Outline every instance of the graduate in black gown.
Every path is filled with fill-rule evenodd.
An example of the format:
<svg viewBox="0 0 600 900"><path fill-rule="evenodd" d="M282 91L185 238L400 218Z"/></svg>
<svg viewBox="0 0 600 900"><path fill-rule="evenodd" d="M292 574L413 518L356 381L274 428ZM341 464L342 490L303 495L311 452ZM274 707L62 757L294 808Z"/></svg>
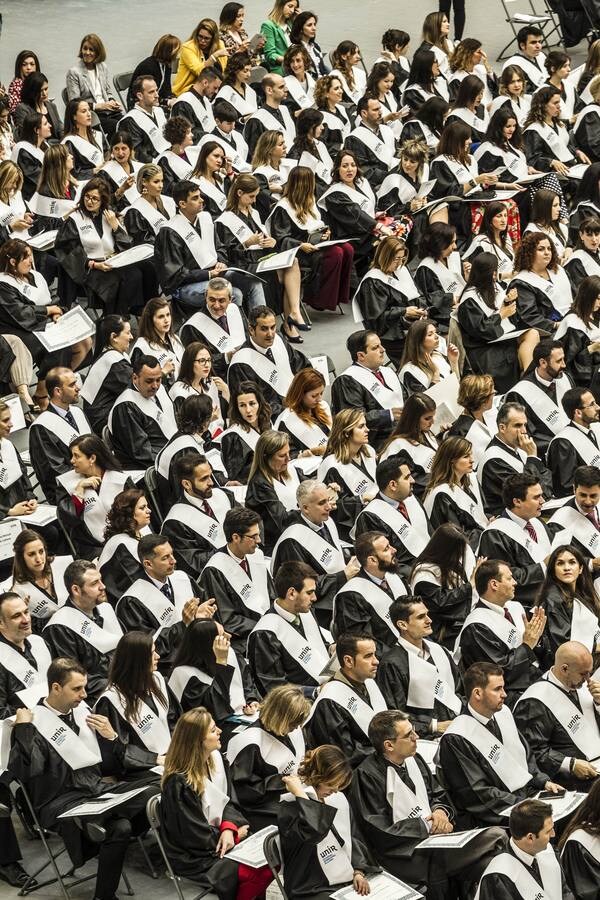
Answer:
<svg viewBox="0 0 600 900"><path fill-rule="evenodd" d="M151 519L151 510L143 490L131 488L123 491L116 496L106 518L106 525L104 535L104 545L100 554L98 564L110 603L115 604L125 591L139 578L143 576L143 568L138 556L138 544L143 534L148 533Z"/></svg>
<svg viewBox="0 0 600 900"><path fill-rule="evenodd" d="M363 834L376 860L388 872L413 885L427 886L427 896L436 900L458 897L459 878L465 886L473 886L492 856L504 847L507 840L501 828L486 828L476 840L461 850L439 851L415 850L416 846L430 834L450 834L454 829L455 809L445 789L417 750L417 734L407 714L397 709L391 709L374 715L369 727L369 736L375 750L354 772L349 794L351 805Z"/></svg>
<svg viewBox="0 0 600 900"><path fill-rule="evenodd" d="M221 434L221 452L229 480L243 482L247 481L253 461L254 451L260 434L271 428L271 407L262 394L256 382L241 380L231 391L228 415L229 427Z"/></svg>
<svg viewBox="0 0 600 900"><path fill-rule="evenodd" d="M320 138L326 146L330 155L334 157L340 150L352 128L346 108L343 104L343 90L341 82L336 74L326 74L317 80L314 92L315 104L318 110L322 112L324 117L324 128Z"/></svg>
<svg viewBox="0 0 600 900"><path fill-rule="evenodd" d="M239 890L245 890L247 898L259 898L273 878L268 868L250 869L223 856L248 834L248 823L239 808L231 782L228 765L221 755L220 731L207 709L200 707L185 712L176 725L166 760L162 782L161 821L161 836L167 855L176 875L191 879L218 896L219 900L235 900Z"/></svg>
<svg viewBox="0 0 600 900"><path fill-rule="evenodd" d="M565 270L569 278L574 296L582 281L588 277L600 275L600 219L596 217L584 216L580 221L578 228L574 252L570 255L565 264Z"/></svg>
<svg viewBox="0 0 600 900"><path fill-rule="evenodd" d="M100 736L99 744L103 759L103 767L106 774L129 780L146 777L155 766L163 765L170 741L171 733L181 712L179 704L157 668L159 657L155 650L152 635L133 631L122 636L116 647L109 672L107 687L94 706L94 713L105 716L118 736L117 740L111 742Z"/></svg>
<svg viewBox="0 0 600 900"><path fill-rule="evenodd" d="M600 292L600 275L584 276L579 284L571 309L560 323L556 332L556 337L561 343L564 349L566 369L574 384L582 388L589 387L597 397L598 383L597 373L600 366L600 328L598 312ZM598 235L600 238L600 221L598 227Z"/></svg>
<svg viewBox="0 0 600 900"><path fill-rule="evenodd" d="M245 503L247 507L256 511L262 518L262 544L267 555L271 555L279 537L291 521L291 515L297 507L296 492L299 482L298 472L290 462L290 450L288 436L280 431L267 430L261 434L257 442L251 469L249 475Z"/></svg>
<svg viewBox="0 0 600 900"><path fill-rule="evenodd" d="M560 861L565 878L576 900L596 900L600 875L600 848L598 838L598 829L600 825L600 781L596 780L592 786L588 795L576 811L563 832L559 841Z"/></svg>
<svg viewBox="0 0 600 900"><path fill-rule="evenodd" d="M286 894L300 900L327 900L335 890L349 885L362 896L368 893L368 883L365 876L381 870L372 864L366 847L357 829L353 813L343 792L351 781L351 770L342 752L335 746L323 745L306 754L297 774L284 776L283 781L289 793L283 795L278 812L278 823Z"/></svg>
<svg viewBox="0 0 600 900"><path fill-rule="evenodd" d="M310 703L300 687L284 684L270 690L262 702L258 720L230 739L227 750L232 780L240 806L248 818L251 828L256 830L276 823L280 798L285 788L282 779L285 775L296 774L305 753L305 743L301 727L310 713Z"/></svg>
<svg viewBox="0 0 600 900"><path fill-rule="evenodd" d="M83 409L90 424L98 436L102 436L102 430L107 424L110 411L116 399L131 383L132 371L128 351L133 338L130 322L119 315L111 315L102 318L97 324L95 336L95 345L92 364L85 379L81 394L83 402Z"/></svg>
<svg viewBox="0 0 600 900"><path fill-rule="evenodd" d="M15 146L11 155L11 160L18 165L23 174L22 196L27 202L36 191L42 168L44 153L48 146L47 141L52 134L52 127L46 115L36 112L29 112L24 118L20 132L20 139Z"/></svg>

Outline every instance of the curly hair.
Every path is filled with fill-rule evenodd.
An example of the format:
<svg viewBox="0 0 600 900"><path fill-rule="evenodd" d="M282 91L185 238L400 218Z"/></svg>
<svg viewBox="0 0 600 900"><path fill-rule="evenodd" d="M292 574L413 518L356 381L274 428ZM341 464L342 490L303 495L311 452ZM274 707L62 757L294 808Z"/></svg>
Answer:
<svg viewBox="0 0 600 900"><path fill-rule="evenodd" d="M315 104L318 109L325 109L327 106L327 95L334 81L338 81L341 87L341 81L337 75L330 75L328 74L317 79L313 93Z"/></svg>
<svg viewBox="0 0 600 900"><path fill-rule="evenodd" d="M237 74L245 68L252 65L252 60L249 54L245 52L238 52L231 55L228 59L226 72L224 78L224 84L231 85L235 84Z"/></svg>
<svg viewBox="0 0 600 900"><path fill-rule="evenodd" d="M531 270L537 249L542 240L546 240L549 242L552 255L548 268L554 272L558 270L559 261L558 254L554 243L545 233L535 231L524 234L520 245L516 253L515 264L516 271L527 271Z"/></svg>
<svg viewBox="0 0 600 900"><path fill-rule="evenodd" d="M552 85L540 88L532 97L531 107L523 126L524 130L530 125L536 123L544 123L546 114L546 106L556 94L560 96L560 90ZM560 117L553 117L553 124L558 123Z"/></svg>
<svg viewBox="0 0 600 900"><path fill-rule="evenodd" d="M136 504L145 496L144 492L138 489L129 489L121 492L117 495L107 515L107 523L104 534L105 541L117 534L126 534L132 537L137 537L134 515Z"/></svg>
<svg viewBox="0 0 600 900"><path fill-rule="evenodd" d="M480 40L472 38L464 38L457 46L450 57L449 64L452 72L461 71L470 71L467 67L471 64L473 54L483 46Z"/></svg>

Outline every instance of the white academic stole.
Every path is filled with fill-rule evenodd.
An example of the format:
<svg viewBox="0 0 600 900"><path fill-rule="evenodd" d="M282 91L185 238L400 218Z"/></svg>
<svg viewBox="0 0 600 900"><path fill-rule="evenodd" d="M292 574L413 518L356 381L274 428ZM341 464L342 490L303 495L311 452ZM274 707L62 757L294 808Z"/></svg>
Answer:
<svg viewBox="0 0 600 900"><path fill-rule="evenodd" d="M86 721L91 712L89 707L82 701L73 711L74 720L79 729L79 735L62 720L58 714L44 705L37 705L33 710L33 723L36 729L67 765L71 769L75 771L92 766L98 765L102 759L95 732L90 729Z"/></svg>
<svg viewBox="0 0 600 900"><path fill-rule="evenodd" d="M168 722L168 706L164 707L158 698L153 697L158 710L157 715L149 705L140 700L137 719L127 718L125 714L125 700L116 688L112 687L101 694L108 699L129 727L139 738L148 751L161 755L165 754L169 748L171 737ZM162 675L157 672L152 676L166 699L168 695L165 681Z"/></svg>
<svg viewBox="0 0 600 900"><path fill-rule="evenodd" d="M246 704L241 671L235 651L230 647L228 651L227 665L233 668L234 672L229 687L229 697L230 705L235 715L241 715ZM177 666L173 671L169 680L169 686L180 702L191 677L195 677L204 684L212 685L214 677L193 666Z"/></svg>
<svg viewBox="0 0 600 900"><path fill-rule="evenodd" d="M352 462L344 464L338 461L332 453L321 462L318 471L318 480L324 480L332 466L338 472L349 491L357 497L361 497L366 491L376 488L375 476L376 462L374 455L362 456L361 460L368 471L367 475L361 467Z"/></svg>
<svg viewBox="0 0 600 900"><path fill-rule="evenodd" d="M227 749L227 760L231 766L242 750L249 746L254 746L258 747L261 757L267 764L272 766L282 775L297 774L297 769L305 754L305 743L302 728L297 728L287 734L287 737L293 745L293 751L284 744L274 735L259 727L251 727L233 735L229 742Z"/></svg>
<svg viewBox="0 0 600 900"><path fill-rule="evenodd" d="M245 342L246 338L242 316L236 304L230 303L226 312L226 316L229 329L229 333L225 331L217 321L204 311L198 311L186 320L186 325L195 328L210 345L219 353L226 353L234 351L242 346Z"/></svg>
<svg viewBox="0 0 600 900"><path fill-rule="evenodd" d="M167 441L176 433L177 427L172 403L162 384L154 398L145 398L135 389L129 388L122 392L116 401L109 415L108 426L112 434L112 420L114 412L118 405L128 402L138 407L142 413L155 422ZM162 405L160 409L156 400Z"/></svg>
<svg viewBox="0 0 600 900"><path fill-rule="evenodd" d="M379 688L374 679L370 678L363 682L369 697L369 703L365 702L350 685L335 679L328 681L319 692L313 706L307 722L311 720L317 707L322 700L326 699L343 708L348 712L356 724L367 738L370 721L376 713L387 710L387 705Z"/></svg>
<svg viewBox="0 0 600 900"><path fill-rule="evenodd" d="M370 579L355 576L348 581L336 594L333 601L334 607L333 617L335 620L335 611L338 603L344 604L344 594L357 593L363 597L367 604L381 621L386 625L395 639L399 640L399 633L391 619L389 610L393 601L387 592L381 588ZM406 595L406 589L400 577L391 573L386 573L386 579L395 599Z"/></svg>
<svg viewBox="0 0 600 900"><path fill-rule="evenodd" d="M275 430L281 430L282 425L306 448L325 447L327 443L328 437L315 418L309 424L302 419L291 409L284 410L275 423ZM325 401L321 401L321 407L325 409L328 414L330 414L329 406Z"/></svg>
<svg viewBox="0 0 600 900"><path fill-rule="evenodd" d="M21 690L15 692L28 706L35 705L41 698L46 696L48 689L46 674L52 660L49 649L42 637L37 635L32 635L27 638L30 645L30 649L36 663L35 667L31 665L23 654L7 642L0 642L0 666L14 675L23 686Z"/></svg>
<svg viewBox="0 0 600 900"><path fill-rule="evenodd" d="M244 364L252 369L262 381L268 385L282 397L285 396L293 378L290 362L284 342L277 334L271 349L275 361L272 362L262 353L250 346L240 348L231 359L230 366L238 363Z"/></svg>
<svg viewBox="0 0 600 900"><path fill-rule="evenodd" d="M371 129L364 125L360 125L350 133L349 137L353 137L368 148L378 159L380 159L390 168L395 164L395 141L392 129L384 125L379 126L380 136L374 133Z"/></svg>
<svg viewBox="0 0 600 900"><path fill-rule="evenodd" d="M446 735L457 735L475 747L509 791L513 793L528 784L533 777L528 770L525 750L520 740L518 731L513 717L508 707L504 707L494 716L503 740L498 740L488 729L471 715L463 714L455 718L442 737L442 742Z"/></svg>
<svg viewBox="0 0 600 900"><path fill-rule="evenodd" d="M221 823L224 810L230 799L228 793L227 779L222 757L218 749L211 752L211 758L214 768L205 781L203 794L201 798L202 810L209 824L214 827L218 827Z"/></svg>
<svg viewBox="0 0 600 900"><path fill-rule="evenodd" d="M388 764L386 772L386 800L392 809L393 823L410 818L420 818L425 819L432 814L426 786L420 769L414 757L408 757L405 761L406 772L415 786L414 792L406 785L392 765Z"/></svg>
<svg viewBox="0 0 600 900"><path fill-rule="evenodd" d="M285 648L287 652L315 681L321 683L329 676L320 676L321 672L329 660L329 655L319 628L312 613L300 613L299 616L306 638L280 615L275 612L265 614L256 624L253 629L253 633L260 631L273 632Z"/></svg>
<svg viewBox="0 0 600 900"><path fill-rule="evenodd" d="M486 607L475 607L469 614L466 619L456 642L456 648L460 648L460 640L463 633L469 626L477 624L482 625L492 631L497 638L511 650L521 645L524 628L523 620L524 610L521 604L517 601L508 601L505 605L513 620L514 624L504 617L503 613L498 613Z"/></svg>
<svg viewBox="0 0 600 900"><path fill-rule="evenodd" d="M102 478L99 491L87 487L84 491L82 501L84 505L83 514L83 520L91 535L98 541L102 543L107 522L107 516L113 504L115 497L125 489L125 484L129 476L128 472L121 472L114 470L107 470ZM56 477L57 482L61 484L70 496L74 496L76 487L82 477L73 470Z"/></svg>
<svg viewBox="0 0 600 900"><path fill-rule="evenodd" d="M587 686L577 690L577 694L581 707L581 711L565 692L551 682L547 672L539 681L529 687L520 697L516 705L526 699L536 699L551 712L554 717L566 732L573 743L588 761L596 759L600 754L600 731L597 724L594 711L594 703Z"/></svg>
<svg viewBox="0 0 600 900"><path fill-rule="evenodd" d="M431 655L434 665L419 656L414 646L400 637L399 644L403 647L407 654L409 673L409 682L407 700L407 706L420 709L433 709L436 700L442 703L457 715L460 713L462 705L460 698L456 695L452 669L444 648L432 641L424 641L425 648Z"/></svg>
<svg viewBox="0 0 600 900"><path fill-rule="evenodd" d="M365 388L383 409L399 408L403 406L403 394L399 378L390 366L382 366L379 370L386 384L382 384L372 371L363 366L353 364L342 373L352 378Z"/></svg>
<svg viewBox="0 0 600 900"><path fill-rule="evenodd" d="M45 627L57 625L63 626L77 634L101 654L106 654L114 650L123 632L112 607L107 601L96 606L97 613L104 619L102 628L92 619L80 610L70 606L62 606L49 620Z"/></svg>
<svg viewBox="0 0 600 900"><path fill-rule="evenodd" d="M206 212L201 212L196 219L195 223L200 229L200 234L184 215L178 214L163 224L162 228L168 228L177 233L201 269L210 269L217 263L217 255L214 242L214 229L211 216Z"/></svg>
<svg viewBox="0 0 600 900"><path fill-rule="evenodd" d="M95 400L107 377L114 364L123 361L130 362L129 357L126 353L122 353L116 350L111 349L106 351L94 362L85 379L81 393L81 397L91 405Z"/></svg>
<svg viewBox="0 0 600 900"><path fill-rule="evenodd" d="M484 876L496 874L501 874L508 878L517 891L522 900L559 900L563 897L562 888L562 880L560 866L553 849L550 844L544 851L535 855L543 884L543 891L538 881L531 874L529 868L514 856L508 853L502 853L494 857L484 872ZM480 894L479 887L474 900L479 900Z"/></svg>
<svg viewBox="0 0 600 900"><path fill-rule="evenodd" d="M556 511L550 520L550 524L559 524L569 535L561 533L556 537L567 546L574 537L587 549L593 558L597 556L600 549L600 532L590 520L577 509L567 503ZM598 516L598 506L595 512Z"/></svg>
<svg viewBox="0 0 600 900"><path fill-rule="evenodd" d="M362 512L372 514L383 521L386 525L392 529L402 543L413 557L417 557L428 543L427 518L418 500L412 495L404 501L411 522L395 507L378 497L372 500Z"/></svg>
<svg viewBox="0 0 600 900"><path fill-rule="evenodd" d="M528 126L525 130L537 133L559 161L566 163L572 162L573 156L568 146L569 137L569 133L566 127L559 127L558 132L550 125L544 123L534 122Z"/></svg>
<svg viewBox="0 0 600 900"><path fill-rule="evenodd" d="M250 568L250 575L247 574L238 561L234 559L228 552L218 552L212 555L203 570L210 568L220 571L225 577L228 584L246 608L261 615L265 613L270 604L268 588L267 568L262 550L258 549L245 559Z"/></svg>
<svg viewBox="0 0 600 900"><path fill-rule="evenodd" d="M280 544L288 540L293 540L308 551L315 562L328 574L338 573L344 569L345 563L335 524L329 519L325 524L329 530L335 546L331 544L303 522L293 524L285 529L275 545L272 555L272 561L276 560Z"/></svg>
<svg viewBox="0 0 600 900"><path fill-rule="evenodd" d="M70 425L63 416L50 410L45 411L35 419L31 427L43 427L55 435L68 447L75 438L91 433L91 429L82 410L75 406L70 406L69 410L73 416L75 420L77 428L75 429Z"/></svg>
<svg viewBox="0 0 600 900"><path fill-rule="evenodd" d="M358 324L363 324L363 315L360 308L360 302L361 288L364 283L373 280L378 281L388 286L391 290L400 294L403 300L415 300L421 295L415 284L411 274L407 267L403 266L392 273L386 274L381 269L373 268L368 271L363 278L354 296L352 303L352 309L354 320Z"/></svg>
<svg viewBox="0 0 600 900"><path fill-rule="evenodd" d="M327 198L338 193L344 194L363 211L372 218L375 218L376 198L367 180L363 178L356 181L356 187L352 188L347 185L340 183L334 183L331 187L327 189L318 202L317 206L322 209L327 210Z"/></svg>
<svg viewBox="0 0 600 900"><path fill-rule="evenodd" d="M569 424L553 438L550 444L555 440L561 439L572 445L582 459L586 466L598 466L600 463L600 451L593 441L588 437L587 433L576 426ZM600 442L600 425L593 422L590 426L590 431Z"/></svg>
<svg viewBox="0 0 600 900"><path fill-rule="evenodd" d="M223 546L226 542L222 526L223 519L230 506L225 496L220 492L214 491L209 504L215 513L216 519L189 502L179 502L173 505L164 521L175 521L189 527L197 534L217 549Z"/></svg>
<svg viewBox="0 0 600 900"><path fill-rule="evenodd" d="M513 386L511 390L523 398L527 407L535 412L535 414L554 435L561 433L568 425L569 419L562 409L561 402L562 396L571 386L568 378L564 377L556 380L557 402L556 404L542 387L532 381L522 380ZM565 386L564 390L560 390L562 386L561 381Z"/></svg>
<svg viewBox="0 0 600 900"><path fill-rule="evenodd" d="M444 292L455 294L462 290L466 284L462 272L460 257L458 253L452 253L446 260L447 266L441 260L437 261L430 257L424 258L419 264L418 268L425 267L435 274Z"/></svg>
<svg viewBox="0 0 600 900"><path fill-rule="evenodd" d="M166 216L150 203L144 197L139 196L131 205L128 209L133 209L137 210L150 226L155 236L162 226L174 216L177 211L174 202L170 197L160 196L168 216ZM124 210L126 215L128 210Z"/></svg>
<svg viewBox="0 0 600 900"><path fill-rule="evenodd" d="M169 143L163 136L163 129L166 122L166 117L164 112L161 108L157 106L153 108L153 117L148 114L138 106L134 106L119 123L119 127L127 131L127 126L126 119L131 118L135 123L146 135L155 149L157 155L161 153L169 148Z"/></svg>

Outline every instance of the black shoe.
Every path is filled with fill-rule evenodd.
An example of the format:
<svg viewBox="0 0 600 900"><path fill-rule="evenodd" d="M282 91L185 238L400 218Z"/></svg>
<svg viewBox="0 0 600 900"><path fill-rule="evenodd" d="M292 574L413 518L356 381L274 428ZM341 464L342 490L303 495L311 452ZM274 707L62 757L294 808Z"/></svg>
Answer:
<svg viewBox="0 0 600 900"><path fill-rule="evenodd" d="M288 327L292 327L295 326L298 330L303 331L310 331L312 328L312 326L306 323L301 323L297 321L288 315L287 320Z"/></svg>
<svg viewBox="0 0 600 900"><path fill-rule="evenodd" d="M35 886L39 883L30 877L23 867L20 862L13 862L0 867L0 879L15 887L21 887L27 883L29 888Z"/></svg>

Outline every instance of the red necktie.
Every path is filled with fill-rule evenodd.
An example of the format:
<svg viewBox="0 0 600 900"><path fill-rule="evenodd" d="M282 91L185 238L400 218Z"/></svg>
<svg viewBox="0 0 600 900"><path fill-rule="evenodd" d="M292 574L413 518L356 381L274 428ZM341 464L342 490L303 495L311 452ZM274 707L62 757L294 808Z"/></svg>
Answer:
<svg viewBox="0 0 600 900"><path fill-rule="evenodd" d="M406 506L404 502L399 502L397 508L400 513L404 516L406 520L410 523L410 519Z"/></svg>
<svg viewBox="0 0 600 900"><path fill-rule="evenodd" d="M250 570L248 562L246 558L245 558L240 561L240 565L241 567L248 576L250 575Z"/></svg>
<svg viewBox="0 0 600 900"><path fill-rule="evenodd" d="M378 370L374 372L375 376L380 383L385 386L385 382L382 373Z"/></svg>
<svg viewBox="0 0 600 900"><path fill-rule="evenodd" d="M226 315L224 315L219 317L218 321L221 328L228 334L229 334L229 328L228 321Z"/></svg>
<svg viewBox="0 0 600 900"><path fill-rule="evenodd" d="M596 529L600 530L600 524L598 518L597 512L594 508L590 513L586 514L586 517L592 522Z"/></svg>
<svg viewBox="0 0 600 900"><path fill-rule="evenodd" d="M524 525L525 529L531 538L536 544L538 540L536 532L534 528L529 521Z"/></svg>
<svg viewBox="0 0 600 900"><path fill-rule="evenodd" d="M205 514L206 514L214 519L216 518L214 513L212 509L206 500L203 500L202 507Z"/></svg>
<svg viewBox="0 0 600 900"><path fill-rule="evenodd" d="M504 608L503 612L504 616L504 617L510 624L515 625L514 620L508 609Z"/></svg>

